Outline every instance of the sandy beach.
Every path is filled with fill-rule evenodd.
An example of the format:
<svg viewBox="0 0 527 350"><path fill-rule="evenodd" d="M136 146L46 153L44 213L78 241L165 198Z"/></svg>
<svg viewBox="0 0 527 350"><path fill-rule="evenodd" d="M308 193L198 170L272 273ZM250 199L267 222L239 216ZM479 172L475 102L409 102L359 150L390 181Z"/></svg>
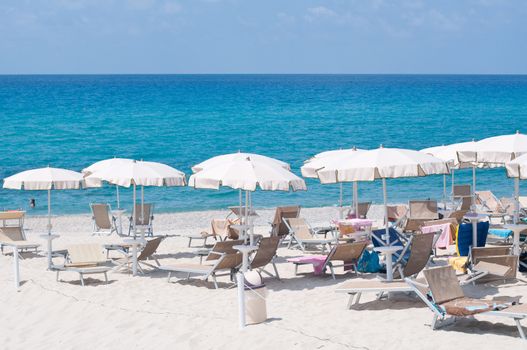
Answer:
<svg viewBox="0 0 527 350"><path fill-rule="evenodd" d="M167 282L167 273L152 270L137 278L122 272L109 273L110 284L106 285L96 276L87 279L86 287L80 286L77 273L61 273L61 282L56 282L54 272L46 271L46 260L43 256L25 255L20 268L23 284L18 292L13 288L12 258L11 254L0 257L1 313L2 349L40 348L85 349L170 349L238 349L250 347L256 349L403 349L408 348L431 349L473 348L484 349L523 349L527 346L519 337L512 321L499 318L476 316L481 322L466 319L440 330L432 331L429 325L433 315L424 304L410 295L395 295L388 300L376 301L373 294L364 294L360 306L346 310L347 296L334 292L337 286L347 280L374 277L366 274L358 277L338 269L336 282L329 276L315 276L311 273L294 276L293 264L286 262L285 258L302 255L299 250L279 249L278 269L282 279L264 279L269 291L267 302L269 320L263 324L247 326L242 332L238 328L236 291L227 277L219 277L220 288L215 291L213 284L191 279ZM155 234L170 236L159 246L158 255L163 264L186 261L198 261L191 248L187 248L187 239L179 236L208 229L210 219L225 217L226 211L210 211L155 215ZM54 232L62 236L54 242L54 249L61 249L69 244L85 242L103 243L120 242L119 236L101 237L91 235L91 219L88 214L54 217ZM524 282L505 284L490 284L465 287L467 295L479 297L492 297L497 295L520 296L526 303ZM303 214L314 226L327 224L329 219L336 216L335 208L303 209ZM45 217L30 217L26 221L28 239L44 242L38 237L45 227ZM256 223L256 233L268 234L272 210L257 210L261 216ZM376 206L372 211L373 217L381 212ZM310 267L301 267L300 272L310 272Z"/></svg>

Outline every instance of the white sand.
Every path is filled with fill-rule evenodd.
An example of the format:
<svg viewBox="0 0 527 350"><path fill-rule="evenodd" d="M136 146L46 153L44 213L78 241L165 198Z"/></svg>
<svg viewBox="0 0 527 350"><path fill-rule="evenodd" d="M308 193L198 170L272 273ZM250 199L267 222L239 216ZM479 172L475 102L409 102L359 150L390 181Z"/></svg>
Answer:
<svg viewBox="0 0 527 350"><path fill-rule="evenodd" d="M479 316L474 320L463 320L442 330L432 331L429 325L433 315L422 303L406 295L397 296L391 300L375 301L374 295L363 295L361 307L351 310L346 310L347 296L333 292L336 286L355 276L339 274L337 280L308 274L294 277L292 265L284 261L286 257L300 255L299 251L280 248L278 266L282 281L267 278L269 322L251 326L242 331L238 330L236 289L231 288L227 277L220 277L220 289L214 290L212 284L195 280L167 283L166 273L154 272L135 278L120 272L110 273L110 284L104 285L96 278L89 278L87 287L81 287L75 273L61 273L62 282L55 282L55 273L47 271L45 257L29 257L21 261L21 275L24 282L18 293L13 287L12 256L0 256L0 319L1 349L39 348L74 349L224 349L250 348L255 349L454 349L527 349L527 343L520 340L516 328L510 320ZM155 215L155 233L172 235L198 232L208 227L211 217L225 217L225 212L215 211ZM119 237L95 237L90 235L91 221L88 215L58 217L54 221L54 232L62 235L53 246L58 249L77 242L117 242ZM158 250L164 264L179 261L198 261L186 246L187 240L180 237L168 237ZM522 296L523 302L527 302L525 283L468 287L467 293L480 297L500 295ZM304 209L303 215L314 224L323 224L336 215L334 208ZM45 218L29 218L26 223L30 239L37 240L45 227ZM262 209L257 229L261 233L267 232L272 211Z"/></svg>

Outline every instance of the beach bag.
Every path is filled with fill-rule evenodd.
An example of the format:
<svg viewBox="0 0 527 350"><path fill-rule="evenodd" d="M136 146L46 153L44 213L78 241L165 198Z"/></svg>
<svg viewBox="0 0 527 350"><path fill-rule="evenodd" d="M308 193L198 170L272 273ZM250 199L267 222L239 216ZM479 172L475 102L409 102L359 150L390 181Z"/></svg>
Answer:
<svg viewBox="0 0 527 350"><path fill-rule="evenodd" d="M358 262L357 267L358 271L360 272L375 273L380 271L381 270L378 253L376 252L370 252L366 250L365 250L362 255Z"/></svg>

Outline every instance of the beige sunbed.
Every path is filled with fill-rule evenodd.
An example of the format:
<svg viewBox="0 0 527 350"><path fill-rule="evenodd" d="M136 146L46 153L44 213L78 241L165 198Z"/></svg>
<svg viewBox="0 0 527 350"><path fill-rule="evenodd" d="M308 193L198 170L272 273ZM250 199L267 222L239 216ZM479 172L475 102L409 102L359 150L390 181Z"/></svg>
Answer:
<svg viewBox="0 0 527 350"><path fill-rule="evenodd" d="M402 278L389 282L384 280L352 281L346 282L337 288L336 292L350 295L349 301L347 306L349 309L353 305L359 303L362 293L372 292L377 294L377 299L380 299L385 293L394 292L412 292L414 288L401 279L407 277L414 278L426 267L430 259L434 237L435 233L428 233L426 234L415 234L410 241L410 254L406 262L402 260L394 265L394 277ZM421 283L420 288L426 289L426 286ZM416 284L420 283L418 280Z"/></svg>
<svg viewBox="0 0 527 350"><path fill-rule="evenodd" d="M346 269L352 268L356 274L358 272L357 263L369 242L357 242L353 243L346 243L334 245L327 255L321 270L325 272L328 267L330 271L332 278L336 280L334 268L337 267L343 267ZM293 262L295 265L295 275L297 275L299 265L313 264L312 263L298 262ZM333 263L340 260L342 264L337 265Z"/></svg>
<svg viewBox="0 0 527 350"><path fill-rule="evenodd" d="M273 220L271 223L271 236L278 236L283 238L289 235L289 229L285 222L286 219L295 218L299 217L301 206L285 206L283 207L277 207L275 213Z"/></svg>
<svg viewBox="0 0 527 350"><path fill-rule="evenodd" d="M108 283L107 272L111 270L113 267L110 260L106 258L103 247L98 244L80 244L76 245L68 246L65 261L63 265L53 265L52 269L56 271L56 278L59 282L59 273L65 271L71 271L79 274L81 285L84 286L84 275L99 274L103 274L105 278L105 282Z"/></svg>
<svg viewBox="0 0 527 350"><path fill-rule="evenodd" d="M16 243L18 248L18 253L34 250L36 253L41 244L33 242L27 240L22 227L14 226L7 226L5 227L0 227L0 249L3 255L5 245L11 243Z"/></svg>
<svg viewBox="0 0 527 350"><path fill-rule="evenodd" d="M486 315L504 317L510 318L514 320L521 338L526 339L525 334L520 322L523 319L527 318L527 305L512 305L516 303L518 298L499 297L492 299L477 299L466 297L454 271L450 266L442 267L432 268L424 271L425 276L432 300L429 299L429 296L421 291L421 287L415 285L414 281L406 279L407 283L414 287L414 291L421 298L434 314L431 325L432 329L436 329L445 324L447 316L453 316L452 320L454 321L459 317L472 317L476 315Z"/></svg>
<svg viewBox="0 0 527 350"><path fill-rule="evenodd" d="M114 232L117 232L116 222L116 218L111 214L111 208L109 204L105 203L91 203L90 206L92 212L93 228L92 235L98 235L105 234L110 235Z"/></svg>
<svg viewBox="0 0 527 350"><path fill-rule="evenodd" d="M304 218L288 218L284 220L286 224L289 229L289 243L288 247L299 247L303 251L305 251L307 246L321 246L323 251L330 248L331 244L337 244L337 238L325 238L321 239L316 237L314 232Z"/></svg>
<svg viewBox="0 0 527 350"><path fill-rule="evenodd" d="M276 265L274 261L276 257L277 251L280 241L280 236L274 236L272 237L267 237L260 239L256 253L252 257L250 264L251 269L257 269L261 272L265 273L272 277L276 277L279 281L280 277ZM274 269L275 275L265 270L265 267L270 263Z"/></svg>

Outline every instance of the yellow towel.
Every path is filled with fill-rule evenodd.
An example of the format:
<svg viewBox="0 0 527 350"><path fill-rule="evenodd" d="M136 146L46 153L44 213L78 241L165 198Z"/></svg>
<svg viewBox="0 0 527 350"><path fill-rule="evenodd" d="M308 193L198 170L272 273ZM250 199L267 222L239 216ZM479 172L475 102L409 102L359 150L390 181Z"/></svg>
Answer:
<svg viewBox="0 0 527 350"><path fill-rule="evenodd" d="M460 272L465 273L467 272L466 265L467 265L468 257L454 257L448 259L448 264L454 268L455 270Z"/></svg>

